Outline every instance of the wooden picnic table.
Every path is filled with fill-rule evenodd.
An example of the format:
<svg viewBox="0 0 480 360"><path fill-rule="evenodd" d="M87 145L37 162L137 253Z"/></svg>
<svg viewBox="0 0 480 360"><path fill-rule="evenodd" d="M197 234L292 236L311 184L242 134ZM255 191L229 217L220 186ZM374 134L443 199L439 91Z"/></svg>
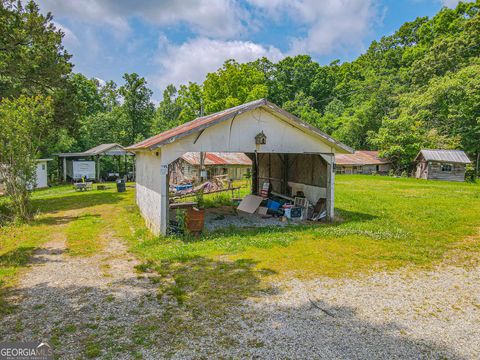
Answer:
<svg viewBox="0 0 480 360"><path fill-rule="evenodd" d="M74 183L74 189L77 191L85 191L92 190L93 188L93 182L81 182L77 183Z"/></svg>

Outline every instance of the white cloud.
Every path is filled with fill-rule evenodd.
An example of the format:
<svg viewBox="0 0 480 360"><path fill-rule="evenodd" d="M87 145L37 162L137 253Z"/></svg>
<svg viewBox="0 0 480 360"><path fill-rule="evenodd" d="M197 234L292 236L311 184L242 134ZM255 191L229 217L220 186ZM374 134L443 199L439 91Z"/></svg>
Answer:
<svg viewBox="0 0 480 360"><path fill-rule="evenodd" d="M104 79L97 77L94 78L98 81L98 82L101 87L105 86L106 85L106 81Z"/></svg>
<svg viewBox="0 0 480 360"><path fill-rule="evenodd" d="M449 8L455 8L460 1L461 0L440 0L440 1L444 7L445 6Z"/></svg>
<svg viewBox="0 0 480 360"><path fill-rule="evenodd" d="M141 1L119 0L88 0L76 1L54 0L39 0L43 11L52 11L56 17L68 17L73 20L86 22L96 25L107 25L122 33L130 31L129 19L135 17L145 20L152 24L160 26L176 25L182 23L189 25L193 31L201 35L228 38L245 31L245 23L249 15L235 0L184 0L180 1L170 0L145 0Z"/></svg>
<svg viewBox="0 0 480 360"><path fill-rule="evenodd" d="M378 19L378 7L375 0L326 0L322 1L314 0L249 0L251 4L265 12L265 14L279 21L285 16L305 28L305 35L293 39L291 43L291 53L311 53L321 55L329 54L333 51L352 47L357 48L362 47L364 38L371 30Z"/></svg>
<svg viewBox="0 0 480 360"><path fill-rule="evenodd" d="M54 22L55 27L63 32L64 34L63 42L68 46L76 46L80 44L79 40L73 31L69 28L57 22Z"/></svg>
<svg viewBox="0 0 480 360"><path fill-rule="evenodd" d="M239 62L246 62L255 60L262 57L266 57L273 61L278 61L284 56L280 50L272 46L267 47L248 41L228 41L214 40L206 38L198 38L191 40L179 45L169 43L165 37L161 37L159 43L160 49L157 60L161 68L160 72L149 79L158 89L164 89L168 84L172 83L176 85L188 83L188 81L201 82L203 81L207 73L215 71L228 59L234 59Z"/></svg>

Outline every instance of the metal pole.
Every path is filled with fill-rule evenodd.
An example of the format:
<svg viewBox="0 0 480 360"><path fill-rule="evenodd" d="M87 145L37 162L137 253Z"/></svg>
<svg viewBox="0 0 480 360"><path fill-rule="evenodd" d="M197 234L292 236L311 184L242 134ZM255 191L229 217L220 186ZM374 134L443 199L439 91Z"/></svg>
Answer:
<svg viewBox="0 0 480 360"><path fill-rule="evenodd" d="M477 153L476 165L475 170L475 181L478 178L479 174L480 157L480 151L478 152Z"/></svg>
<svg viewBox="0 0 480 360"><path fill-rule="evenodd" d="M66 157L63 157L63 182L66 183L67 175L66 161Z"/></svg>
<svg viewBox="0 0 480 360"><path fill-rule="evenodd" d="M199 154L200 158L199 173L199 179L200 183L204 181L202 174L204 167L204 152L200 152Z"/></svg>

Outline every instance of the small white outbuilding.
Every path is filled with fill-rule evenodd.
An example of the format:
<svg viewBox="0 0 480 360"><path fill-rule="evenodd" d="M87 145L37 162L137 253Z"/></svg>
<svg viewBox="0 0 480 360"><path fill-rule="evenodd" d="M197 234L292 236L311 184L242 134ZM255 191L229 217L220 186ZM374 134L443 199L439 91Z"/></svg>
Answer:
<svg viewBox="0 0 480 360"><path fill-rule="evenodd" d="M53 160L45 158L46 159L39 159L35 160L36 164L35 173L35 178L33 183L26 186L31 190L35 188L35 189L39 189L48 187L48 170L47 166L49 161ZM0 195L4 194L6 190L1 178L0 179ZM5 166L7 165L2 165Z"/></svg>
<svg viewBox="0 0 480 360"><path fill-rule="evenodd" d="M51 159L39 159L37 160L36 161L36 177L35 188L39 189L48 187L48 162L53 160Z"/></svg>
<svg viewBox="0 0 480 360"><path fill-rule="evenodd" d="M336 153L353 153L352 149L314 127L305 123L298 118L265 99L261 99L216 113L201 117L126 148L136 154L136 201L149 228L156 234L166 234L169 210L168 189L168 181L171 164L187 152L243 152L252 160L252 193L259 194L263 183L269 182L273 191L279 194L290 195L301 191L310 202L314 204L321 199L326 203L327 218L334 219L334 165Z"/></svg>

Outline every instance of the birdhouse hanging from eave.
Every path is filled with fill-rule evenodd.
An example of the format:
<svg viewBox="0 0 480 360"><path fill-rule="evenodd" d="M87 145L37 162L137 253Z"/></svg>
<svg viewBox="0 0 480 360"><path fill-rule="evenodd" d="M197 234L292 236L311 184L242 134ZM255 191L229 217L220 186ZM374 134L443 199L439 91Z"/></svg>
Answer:
<svg viewBox="0 0 480 360"><path fill-rule="evenodd" d="M264 145L266 144L266 140L267 138L263 131L259 133L255 136L255 141L256 145Z"/></svg>

